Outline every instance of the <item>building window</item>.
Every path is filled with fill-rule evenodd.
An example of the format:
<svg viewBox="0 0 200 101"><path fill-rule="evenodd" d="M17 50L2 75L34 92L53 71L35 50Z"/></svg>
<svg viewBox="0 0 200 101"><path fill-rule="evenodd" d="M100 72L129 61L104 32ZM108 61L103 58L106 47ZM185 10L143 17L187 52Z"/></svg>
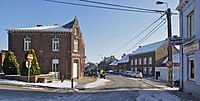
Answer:
<svg viewBox="0 0 200 101"><path fill-rule="evenodd" d="M78 28L75 28L75 30L74 35L77 36L78 34Z"/></svg>
<svg viewBox="0 0 200 101"><path fill-rule="evenodd" d="M24 51L28 51L30 49L31 45L31 38L24 38Z"/></svg>
<svg viewBox="0 0 200 101"><path fill-rule="evenodd" d="M132 66L134 62L132 58L131 60L131 64Z"/></svg>
<svg viewBox="0 0 200 101"><path fill-rule="evenodd" d="M152 64L152 57L148 57L148 64Z"/></svg>
<svg viewBox="0 0 200 101"><path fill-rule="evenodd" d="M143 74L147 74L147 67L143 67Z"/></svg>
<svg viewBox="0 0 200 101"><path fill-rule="evenodd" d="M134 69L136 72L138 70L136 66Z"/></svg>
<svg viewBox="0 0 200 101"><path fill-rule="evenodd" d="M135 59L135 65L137 65L137 59Z"/></svg>
<svg viewBox="0 0 200 101"><path fill-rule="evenodd" d="M146 62L147 58L145 56L143 59L143 64L146 65L147 61Z"/></svg>
<svg viewBox="0 0 200 101"><path fill-rule="evenodd" d="M194 72L195 64L194 66L195 62L195 59L194 61L193 55L189 55L188 58L188 68L189 72L188 70L189 74L188 72L189 76L188 74L189 80L194 80L195 70Z"/></svg>
<svg viewBox="0 0 200 101"><path fill-rule="evenodd" d="M78 52L79 48L78 44L78 40L76 39L74 39L74 52Z"/></svg>
<svg viewBox="0 0 200 101"><path fill-rule="evenodd" d="M59 59L53 59L52 62L52 72L58 72L59 70Z"/></svg>
<svg viewBox="0 0 200 101"><path fill-rule="evenodd" d="M152 75L152 67L148 67L148 74L151 75Z"/></svg>
<svg viewBox="0 0 200 101"><path fill-rule="evenodd" d="M194 11L193 11L187 16L188 26L188 38L192 37L193 35L194 37Z"/></svg>
<svg viewBox="0 0 200 101"><path fill-rule="evenodd" d="M142 58L139 58L139 65L142 65Z"/></svg>
<svg viewBox="0 0 200 101"><path fill-rule="evenodd" d="M52 51L59 51L59 38L53 38L52 41Z"/></svg>

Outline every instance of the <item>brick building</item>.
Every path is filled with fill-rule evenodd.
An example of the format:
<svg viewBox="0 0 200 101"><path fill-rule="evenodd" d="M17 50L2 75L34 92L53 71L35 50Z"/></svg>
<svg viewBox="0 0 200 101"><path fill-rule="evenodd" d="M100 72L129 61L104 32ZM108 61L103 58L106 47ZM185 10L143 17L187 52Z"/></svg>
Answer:
<svg viewBox="0 0 200 101"><path fill-rule="evenodd" d="M82 78L84 70L85 64L84 66L85 60L85 45L81 30L78 23L78 19L75 17L76 18L72 21L62 26L57 25L59 24L48 25L44 26L45 25L37 25L36 27L24 28L14 28L6 29L8 33L9 49L9 51L13 51L17 57L20 65L22 65L26 51L30 49L34 49L40 65L41 71L41 73L45 73L54 72L56 73L56 78L58 79L62 76L63 76L68 79L73 78Z"/></svg>
<svg viewBox="0 0 200 101"><path fill-rule="evenodd" d="M130 53L129 62L130 62L129 65L130 67L128 68L134 68L132 69L136 71L140 71L145 75L154 76L155 74L155 67L157 66L161 66L163 61L166 59L168 52L167 47L168 49L168 44L167 40L162 40L164 41L161 41L154 43L143 46L141 46L137 49L131 54ZM178 53L178 51L174 46L172 49L172 53L174 54Z"/></svg>

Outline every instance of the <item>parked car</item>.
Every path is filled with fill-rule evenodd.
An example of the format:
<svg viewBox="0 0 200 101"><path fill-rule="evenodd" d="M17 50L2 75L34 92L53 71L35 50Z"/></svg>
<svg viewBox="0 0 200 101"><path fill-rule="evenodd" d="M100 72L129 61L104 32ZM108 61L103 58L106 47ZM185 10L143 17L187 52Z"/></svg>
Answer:
<svg viewBox="0 0 200 101"><path fill-rule="evenodd" d="M108 70L107 73L112 74L113 74L113 70Z"/></svg>
<svg viewBox="0 0 200 101"><path fill-rule="evenodd" d="M127 72L126 71L122 71L121 74L123 76L125 76Z"/></svg>
<svg viewBox="0 0 200 101"><path fill-rule="evenodd" d="M90 73L91 71L91 76L98 77L99 71L100 70L92 69L91 69Z"/></svg>
<svg viewBox="0 0 200 101"><path fill-rule="evenodd" d="M138 78L142 79L143 78L143 74L142 73L137 71L135 75L136 78Z"/></svg>
<svg viewBox="0 0 200 101"><path fill-rule="evenodd" d="M130 77L131 77L132 71L127 71L125 76Z"/></svg>
<svg viewBox="0 0 200 101"><path fill-rule="evenodd" d="M130 77L135 77L136 73L137 72L133 71L130 73Z"/></svg>

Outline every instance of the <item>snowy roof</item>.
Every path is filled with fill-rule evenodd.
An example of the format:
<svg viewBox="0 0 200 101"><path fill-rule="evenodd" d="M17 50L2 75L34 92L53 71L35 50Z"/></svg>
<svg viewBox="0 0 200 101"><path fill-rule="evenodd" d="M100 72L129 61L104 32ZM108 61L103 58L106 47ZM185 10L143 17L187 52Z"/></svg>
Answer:
<svg viewBox="0 0 200 101"><path fill-rule="evenodd" d="M131 55L139 54L144 53L157 51L155 50L157 49L166 42L166 40L162 40L164 41L161 41L154 43L143 46L141 46L132 53Z"/></svg>
<svg viewBox="0 0 200 101"><path fill-rule="evenodd" d="M116 60L114 61L108 65L113 66L117 65L118 60Z"/></svg>
<svg viewBox="0 0 200 101"><path fill-rule="evenodd" d="M179 54L174 54L172 55L172 59L173 63L180 63L180 54L178 53ZM165 63L168 61L168 57L162 62Z"/></svg>
<svg viewBox="0 0 200 101"><path fill-rule="evenodd" d="M54 24L52 25L38 25L34 27L20 28L15 28L5 29L8 31L68 31L68 32L72 30L70 28L66 28L62 26L57 25L59 24Z"/></svg>
<svg viewBox="0 0 200 101"><path fill-rule="evenodd" d="M129 60L129 55L126 55L121 58L123 59L120 59L117 63L117 64L122 63L127 63Z"/></svg>

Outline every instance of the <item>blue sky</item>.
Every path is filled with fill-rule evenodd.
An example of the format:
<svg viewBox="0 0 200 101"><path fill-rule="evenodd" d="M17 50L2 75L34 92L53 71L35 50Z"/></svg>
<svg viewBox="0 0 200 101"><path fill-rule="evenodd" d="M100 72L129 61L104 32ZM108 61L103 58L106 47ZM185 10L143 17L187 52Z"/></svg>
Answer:
<svg viewBox="0 0 200 101"><path fill-rule="evenodd" d="M86 44L86 52L87 60L93 62L99 62L102 58L107 56L114 55L119 59L123 53L130 53L136 49L140 46L158 41L163 40L167 37L166 29L166 25L163 26L150 37L142 43L133 48L133 46L148 33L150 29L142 34L136 39L132 40L129 44L124 47L120 49L119 48L123 46L138 34L142 32L146 28L154 21L162 15L160 14L156 14L142 13L121 11L109 10L104 9L83 7L64 4L53 3L42 0L1 0L0 5L0 41L0 50L4 49L8 49L8 36L5 30L7 28L33 27L39 24L45 25L52 24L56 24L63 25L73 20L75 16L78 18L80 27L84 37ZM155 5L156 0L97 0L103 2L124 5L145 8L160 10L166 10L166 5ZM173 35L179 34L178 16L173 14L172 19L172 29ZM178 12L174 9L178 6L178 0L166 0L166 1L173 12ZM90 4L77 0L56 0L59 1L65 1L69 2L85 4ZM89 5L94 5L93 3ZM91 1L97 1L93 0Z"/></svg>

